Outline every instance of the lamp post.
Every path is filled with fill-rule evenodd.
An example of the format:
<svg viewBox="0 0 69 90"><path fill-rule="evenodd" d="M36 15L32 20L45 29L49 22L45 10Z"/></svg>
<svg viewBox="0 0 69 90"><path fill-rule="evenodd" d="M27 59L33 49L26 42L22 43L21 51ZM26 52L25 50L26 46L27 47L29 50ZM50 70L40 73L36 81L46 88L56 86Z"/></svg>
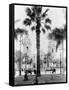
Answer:
<svg viewBox="0 0 69 90"><path fill-rule="evenodd" d="M25 55L25 71L24 80L28 80L27 71L27 66L26 68L28 57L27 52ZM28 45L26 48L28 52Z"/></svg>

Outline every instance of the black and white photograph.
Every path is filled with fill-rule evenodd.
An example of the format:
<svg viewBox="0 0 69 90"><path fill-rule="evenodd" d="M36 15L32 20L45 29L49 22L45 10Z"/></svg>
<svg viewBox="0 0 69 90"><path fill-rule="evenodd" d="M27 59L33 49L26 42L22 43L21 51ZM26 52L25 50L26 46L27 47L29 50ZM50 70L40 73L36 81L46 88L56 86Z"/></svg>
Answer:
<svg viewBox="0 0 69 90"><path fill-rule="evenodd" d="M62 83L66 83L67 81L67 56L66 52L67 47L66 42L67 44L67 7L60 6L55 6L37 5L21 5L15 4L14 7L14 26L13 24L14 32L14 37L13 35L14 41L14 69L14 85L32 85L49 84Z"/></svg>

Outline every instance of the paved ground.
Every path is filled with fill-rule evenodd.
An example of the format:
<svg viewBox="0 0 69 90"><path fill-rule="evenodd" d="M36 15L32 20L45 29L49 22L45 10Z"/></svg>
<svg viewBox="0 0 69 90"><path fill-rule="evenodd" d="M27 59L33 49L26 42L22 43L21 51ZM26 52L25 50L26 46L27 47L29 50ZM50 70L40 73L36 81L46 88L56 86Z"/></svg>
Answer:
<svg viewBox="0 0 69 90"><path fill-rule="evenodd" d="M59 75L61 74L53 74L55 75L49 74L50 75L46 74L48 75L41 75L38 81L38 85L39 84L43 83L42 84L46 83L50 83L61 82L66 82L66 75L64 74ZM35 82L35 75L28 75L28 80L26 81L24 81L24 76L23 75L19 77L16 77L15 80L15 85L23 85L34 84Z"/></svg>

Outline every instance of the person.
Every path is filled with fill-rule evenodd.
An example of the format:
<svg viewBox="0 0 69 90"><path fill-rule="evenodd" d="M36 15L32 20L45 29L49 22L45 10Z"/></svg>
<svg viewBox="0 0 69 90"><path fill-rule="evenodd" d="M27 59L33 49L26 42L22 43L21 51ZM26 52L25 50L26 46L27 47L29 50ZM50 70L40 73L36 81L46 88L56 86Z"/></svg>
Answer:
<svg viewBox="0 0 69 90"><path fill-rule="evenodd" d="M28 80L27 71L25 71L24 80Z"/></svg>
<svg viewBox="0 0 69 90"><path fill-rule="evenodd" d="M56 73L56 69L55 68L51 68L52 71L51 80L55 79L53 77L54 72L55 73Z"/></svg>

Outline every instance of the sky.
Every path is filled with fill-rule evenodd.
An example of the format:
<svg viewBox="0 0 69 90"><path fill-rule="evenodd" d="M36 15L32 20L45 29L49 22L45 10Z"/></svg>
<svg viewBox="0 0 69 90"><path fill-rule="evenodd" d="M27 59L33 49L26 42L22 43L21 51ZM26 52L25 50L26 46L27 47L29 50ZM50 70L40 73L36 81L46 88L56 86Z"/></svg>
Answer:
<svg viewBox="0 0 69 90"><path fill-rule="evenodd" d="M33 54L37 53L36 52L36 34L34 30L33 33L30 29L30 27L28 26L23 25L23 22L27 16L25 11L27 7L31 7L29 6L15 5L15 21L14 19L15 25L15 29L20 28L22 28L28 30L29 34L29 37L27 38L29 38L31 42L31 46L30 46L31 48L30 52ZM61 8L49 7L43 7L42 12L46 10L45 9L49 8L50 10L48 12L48 17L52 20L51 29L52 30L57 27L59 28L63 28L63 27L66 22L65 17L66 19L65 15L66 13L66 9L65 8ZM48 34L52 31L46 31L46 32L44 35L41 31L40 38L40 50L44 52L45 53L49 52L48 51L49 42L51 42L48 38L47 39ZM15 49L19 50L19 44L17 44L16 40L15 43L15 48L17 45L17 48ZM56 42L54 41L52 41L52 44L53 42L55 46L56 44ZM36 23L31 24L33 25ZM22 50L23 52L23 47Z"/></svg>

